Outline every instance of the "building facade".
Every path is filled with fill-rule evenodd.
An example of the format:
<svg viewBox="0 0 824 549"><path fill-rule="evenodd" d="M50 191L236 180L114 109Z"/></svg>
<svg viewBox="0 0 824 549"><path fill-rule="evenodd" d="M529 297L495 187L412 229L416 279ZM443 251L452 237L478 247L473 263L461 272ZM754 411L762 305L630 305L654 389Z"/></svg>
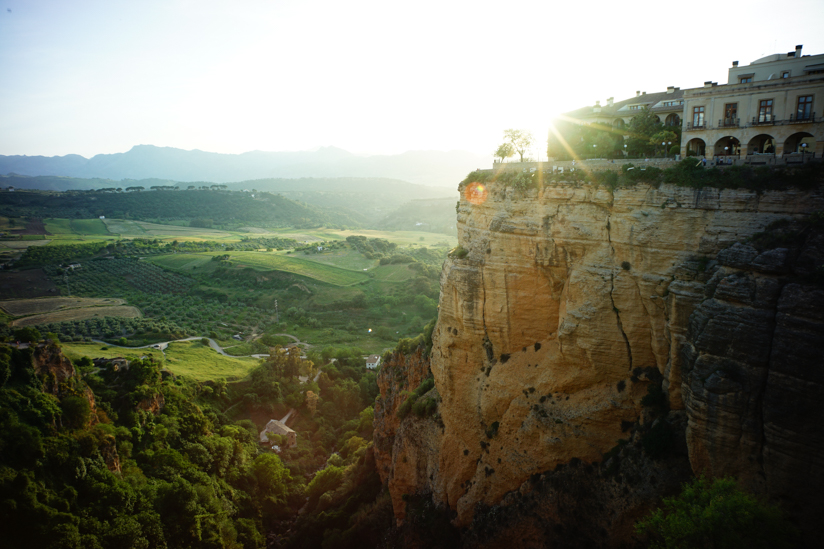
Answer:
<svg viewBox="0 0 824 549"><path fill-rule="evenodd" d="M774 54L740 67L736 60L728 72L728 82L724 85L706 81L702 88L684 90L681 154L734 159L754 164L802 162L812 157L821 158L824 153L824 123L819 112L824 104L824 55L801 56L802 46L797 46L795 51L784 54Z"/></svg>
<svg viewBox="0 0 824 549"><path fill-rule="evenodd" d="M606 104L602 106L599 100L594 106L582 108L565 114L566 118L577 123L594 124L619 130L629 125L632 118L647 108L653 113L664 126L681 126L683 117L683 91L679 87L669 86L666 91L648 94L637 90L635 97L618 102L614 102L614 98L607 99Z"/></svg>

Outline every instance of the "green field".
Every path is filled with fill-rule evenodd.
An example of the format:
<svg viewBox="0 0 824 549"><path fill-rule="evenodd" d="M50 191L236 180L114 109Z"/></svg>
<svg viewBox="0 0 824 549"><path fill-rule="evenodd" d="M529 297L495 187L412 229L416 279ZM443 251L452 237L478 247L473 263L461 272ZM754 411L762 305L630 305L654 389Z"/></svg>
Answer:
<svg viewBox="0 0 824 549"><path fill-rule="evenodd" d="M367 275L362 272L351 271L301 258L264 252L254 252L235 251L229 252L230 260L233 264L242 267L249 267L261 271L280 271L296 274L338 286L346 286L356 284L368 279ZM213 253L198 253L194 254L166 255L154 257L147 260L164 267L177 270L188 266L189 271L194 266L202 265L211 260Z"/></svg>
<svg viewBox="0 0 824 549"><path fill-rule="evenodd" d="M74 232L81 235L104 236L111 236L111 234L101 219L73 219L71 222L71 227Z"/></svg>
<svg viewBox="0 0 824 549"><path fill-rule="evenodd" d="M64 354L74 361L86 356L93 358L141 357L150 354L156 358L164 360L164 366L176 375L183 375L202 381L233 377L243 378L259 363L258 359L243 357L226 357L197 341L171 342L164 352L150 348L124 348L91 343L61 343Z"/></svg>
<svg viewBox="0 0 824 549"><path fill-rule="evenodd" d="M401 282L412 278L416 275L416 271L410 269L408 264L398 264L394 265L385 265L376 267L373 271L376 280L388 282Z"/></svg>
<svg viewBox="0 0 824 549"><path fill-rule="evenodd" d="M295 257L305 260L332 266L353 271L362 271L373 268L378 265L378 260L368 259L361 253L355 249L347 248L342 250L325 251L321 253L314 254L302 254L299 251Z"/></svg>
<svg viewBox="0 0 824 549"><path fill-rule="evenodd" d="M64 354L73 361L76 361L82 357L87 356L91 358L110 358L125 357L129 356L138 357L151 353L155 355L159 354L159 351L147 348L133 349L129 349L110 346L94 343L61 343L60 345Z"/></svg>
<svg viewBox="0 0 824 549"><path fill-rule="evenodd" d="M183 375L203 381L230 377L243 378L255 367L259 364L259 360L254 358L228 357L222 355L209 347L205 346L198 341L170 343L165 352L165 367L177 375Z"/></svg>

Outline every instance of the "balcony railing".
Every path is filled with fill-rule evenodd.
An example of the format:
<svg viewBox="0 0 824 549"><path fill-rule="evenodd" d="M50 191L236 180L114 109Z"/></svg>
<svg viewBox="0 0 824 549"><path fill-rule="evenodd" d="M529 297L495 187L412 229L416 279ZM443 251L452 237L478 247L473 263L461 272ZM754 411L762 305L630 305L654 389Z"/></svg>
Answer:
<svg viewBox="0 0 824 549"><path fill-rule="evenodd" d="M743 128L757 126L773 126L795 124L822 123L824 120L820 117L816 120L816 112L800 117L796 115L792 115L787 119L777 119L774 115L770 114L761 115L752 117L750 124L745 119L742 125L740 118L732 118L718 119L718 124L713 127L710 123L694 124L687 121L685 131L693 131L728 128Z"/></svg>
<svg viewBox="0 0 824 549"><path fill-rule="evenodd" d="M811 112L813 113L803 114L800 116L791 115L787 123L792 124L811 123L815 121L815 112Z"/></svg>
<svg viewBox="0 0 824 549"><path fill-rule="evenodd" d="M730 127L739 127L740 118L726 118L724 119L719 119L718 126L719 128Z"/></svg>

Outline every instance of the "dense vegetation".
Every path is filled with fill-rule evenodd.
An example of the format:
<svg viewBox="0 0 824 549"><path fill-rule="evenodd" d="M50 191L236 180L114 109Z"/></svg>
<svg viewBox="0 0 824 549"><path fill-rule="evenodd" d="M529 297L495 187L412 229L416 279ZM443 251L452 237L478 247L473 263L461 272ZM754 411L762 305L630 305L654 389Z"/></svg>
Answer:
<svg viewBox="0 0 824 549"><path fill-rule="evenodd" d="M824 175L824 163L810 163L797 167L767 167L737 166L704 168L695 158L687 158L670 168L662 169L655 167L637 166L630 163L622 165L620 173L606 170L591 172L581 169L571 172L553 174L537 172L532 173L479 171L472 172L460 183L460 190L470 183L478 182L490 185L497 184L501 187L510 186L522 191L538 188L542 185L565 183L594 183L614 189L644 183L657 187L664 183L696 188L743 189L759 191L780 190L788 188L810 189L820 184Z"/></svg>
<svg viewBox="0 0 824 549"><path fill-rule="evenodd" d="M0 522L0 537L10 546L109 548L136 547L265 547L265 533L286 531L284 526L308 500L309 510L330 505L337 490L364 486L363 503L373 500L381 488L366 448L371 437L372 403L377 393L374 373L363 370L358 351L337 350L337 363L326 365L317 382L299 383L297 375L315 373L314 363L300 358L298 351L277 352L244 382L199 384L161 374L162 364L151 359L132 359L127 370L107 363L94 367L88 358L77 363L80 374L65 365L55 344L48 341L35 350L0 346L0 489L4 520ZM258 445L258 432L250 418L280 417L290 407L296 408L298 445L278 455ZM325 356L312 357L320 362L336 354L331 351Z"/></svg>
<svg viewBox="0 0 824 549"><path fill-rule="evenodd" d="M59 193L32 191L21 191L5 194L0 209L0 215L9 216L40 217L46 212L52 217L75 219L94 218L101 216L159 222L185 221L199 227L218 227L225 228L252 225L262 227L316 227L325 225L359 227L363 221L352 214L345 214L333 209L325 209L298 203L276 194L193 189L189 190L153 190L127 192L95 191L79 191Z"/></svg>
<svg viewBox="0 0 824 549"><path fill-rule="evenodd" d="M797 546L797 532L786 522L779 509L761 502L739 489L733 478L718 478L711 480L700 477L684 486L680 496L664 499L662 506L636 525L636 531L647 539L651 549L675 549L699 547L711 547L717 549L754 548L791 548Z"/></svg>

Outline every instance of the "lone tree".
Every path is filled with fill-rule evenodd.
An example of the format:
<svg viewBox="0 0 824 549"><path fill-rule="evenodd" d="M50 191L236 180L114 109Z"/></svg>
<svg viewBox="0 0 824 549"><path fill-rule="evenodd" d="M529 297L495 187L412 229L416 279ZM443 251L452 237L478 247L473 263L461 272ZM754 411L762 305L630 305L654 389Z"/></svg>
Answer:
<svg viewBox="0 0 824 549"><path fill-rule="evenodd" d="M515 153L515 149L511 143L502 143L494 153L496 157L500 158L502 163L507 158L512 157Z"/></svg>
<svg viewBox="0 0 824 549"><path fill-rule="evenodd" d="M511 144L512 148L520 155L520 162L523 162L524 153L532 144L534 139L531 133L525 130L509 129L504 131L505 144Z"/></svg>

